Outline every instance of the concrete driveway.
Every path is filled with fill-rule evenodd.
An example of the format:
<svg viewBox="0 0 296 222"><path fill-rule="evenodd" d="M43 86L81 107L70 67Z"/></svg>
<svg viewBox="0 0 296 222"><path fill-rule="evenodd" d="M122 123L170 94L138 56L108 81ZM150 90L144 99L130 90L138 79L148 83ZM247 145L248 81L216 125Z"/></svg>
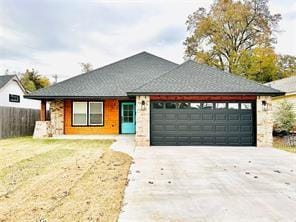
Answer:
<svg viewBox="0 0 296 222"><path fill-rule="evenodd" d="M120 222L171 221L212 221L253 221L286 221L296 221L296 154L270 148L214 147L154 147L145 149L136 149L134 156L135 164L131 167L130 181L126 191L123 209L119 219Z"/></svg>

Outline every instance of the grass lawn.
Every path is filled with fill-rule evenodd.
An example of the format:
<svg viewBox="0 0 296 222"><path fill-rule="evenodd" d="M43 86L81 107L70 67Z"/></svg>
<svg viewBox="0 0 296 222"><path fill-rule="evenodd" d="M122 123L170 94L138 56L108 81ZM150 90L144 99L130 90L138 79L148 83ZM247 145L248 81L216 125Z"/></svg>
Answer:
<svg viewBox="0 0 296 222"><path fill-rule="evenodd" d="M109 150L113 140L34 140L28 137L5 139L0 140L0 222L7 221L106 221L117 221L121 206L125 187L127 183L127 178L132 159L126 154Z"/></svg>
<svg viewBox="0 0 296 222"><path fill-rule="evenodd" d="M285 144L282 138L274 138L273 144L273 148L274 147L278 149L284 150L289 152L296 153L296 146L289 146Z"/></svg>

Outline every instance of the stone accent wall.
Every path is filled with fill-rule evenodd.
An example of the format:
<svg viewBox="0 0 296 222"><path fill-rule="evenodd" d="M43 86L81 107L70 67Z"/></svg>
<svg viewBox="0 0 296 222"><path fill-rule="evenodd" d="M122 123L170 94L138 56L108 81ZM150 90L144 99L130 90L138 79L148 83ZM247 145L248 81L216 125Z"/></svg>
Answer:
<svg viewBox="0 0 296 222"><path fill-rule="evenodd" d="M49 121L36 121L35 126L33 137L34 138L47 138L52 136L52 135L51 131L52 133L51 122Z"/></svg>
<svg viewBox="0 0 296 222"><path fill-rule="evenodd" d="M55 100L50 102L50 117L52 129L52 134L55 135L60 135L64 134L64 101L62 100Z"/></svg>
<svg viewBox="0 0 296 222"><path fill-rule="evenodd" d="M270 96L257 96L257 147L271 147L273 142L272 132L273 130L273 120L272 105L272 101ZM267 110L263 110L262 101L266 101L267 103Z"/></svg>
<svg viewBox="0 0 296 222"><path fill-rule="evenodd" d="M136 146L150 146L150 97L148 96L137 96L136 99L136 136L135 138ZM146 102L145 103L145 108L143 111L142 106L142 101Z"/></svg>

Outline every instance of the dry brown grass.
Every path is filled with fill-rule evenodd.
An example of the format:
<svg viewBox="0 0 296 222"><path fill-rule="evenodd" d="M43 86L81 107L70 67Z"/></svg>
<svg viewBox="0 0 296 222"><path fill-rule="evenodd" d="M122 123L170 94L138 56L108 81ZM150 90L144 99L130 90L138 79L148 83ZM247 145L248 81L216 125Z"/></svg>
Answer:
<svg viewBox="0 0 296 222"><path fill-rule="evenodd" d="M124 191L131 162L131 157L126 154L109 150L108 148L113 141L77 140L33 140L29 138L22 138L18 139L12 139L0 140L0 158L5 161L0 166L0 221L38 221L42 220L47 221L116 221L120 211Z"/></svg>
<svg viewBox="0 0 296 222"><path fill-rule="evenodd" d="M289 146L286 144L285 143L283 139L278 137L275 137L273 141L273 147L279 149L294 153L296 153L296 146Z"/></svg>

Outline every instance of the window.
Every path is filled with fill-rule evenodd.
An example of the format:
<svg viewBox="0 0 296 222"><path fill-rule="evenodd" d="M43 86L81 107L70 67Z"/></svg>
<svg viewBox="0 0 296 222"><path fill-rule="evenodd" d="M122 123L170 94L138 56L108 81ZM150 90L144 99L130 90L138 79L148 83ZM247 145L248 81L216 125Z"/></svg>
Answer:
<svg viewBox="0 0 296 222"><path fill-rule="evenodd" d="M235 110L239 109L239 104L237 103L229 103L228 106L229 109L237 109Z"/></svg>
<svg viewBox="0 0 296 222"><path fill-rule="evenodd" d="M75 126L90 126L103 125L103 102L73 102L72 119L72 125Z"/></svg>
<svg viewBox="0 0 296 222"><path fill-rule="evenodd" d="M204 103L203 105L203 109L213 109L213 103Z"/></svg>
<svg viewBox="0 0 296 222"><path fill-rule="evenodd" d="M216 103L216 109L226 109L226 103Z"/></svg>
<svg viewBox="0 0 296 222"><path fill-rule="evenodd" d="M87 102L73 102L73 125L87 125Z"/></svg>
<svg viewBox="0 0 296 222"><path fill-rule="evenodd" d="M9 94L9 102L13 102L18 103L20 102L20 96L19 95Z"/></svg>
<svg viewBox="0 0 296 222"><path fill-rule="evenodd" d="M167 102L166 105L166 109L176 109L177 105L176 103L171 102Z"/></svg>
<svg viewBox="0 0 296 222"><path fill-rule="evenodd" d="M103 102L89 102L89 125L103 125Z"/></svg>
<svg viewBox="0 0 296 222"><path fill-rule="evenodd" d="M134 104L124 104L123 107L123 122L126 123L133 123L134 121Z"/></svg>
<svg viewBox="0 0 296 222"><path fill-rule="evenodd" d="M182 102L178 103L178 108L181 109L186 109L190 107L190 104L185 102Z"/></svg>
<svg viewBox="0 0 296 222"><path fill-rule="evenodd" d="M244 110L251 110L252 108L252 104L250 103L241 103L241 109Z"/></svg>
<svg viewBox="0 0 296 222"><path fill-rule="evenodd" d="M153 104L153 108L156 109L163 109L164 105L163 102L154 102Z"/></svg>
<svg viewBox="0 0 296 222"><path fill-rule="evenodd" d="M190 108L193 109L200 109L201 108L201 104L199 103L190 103Z"/></svg>

